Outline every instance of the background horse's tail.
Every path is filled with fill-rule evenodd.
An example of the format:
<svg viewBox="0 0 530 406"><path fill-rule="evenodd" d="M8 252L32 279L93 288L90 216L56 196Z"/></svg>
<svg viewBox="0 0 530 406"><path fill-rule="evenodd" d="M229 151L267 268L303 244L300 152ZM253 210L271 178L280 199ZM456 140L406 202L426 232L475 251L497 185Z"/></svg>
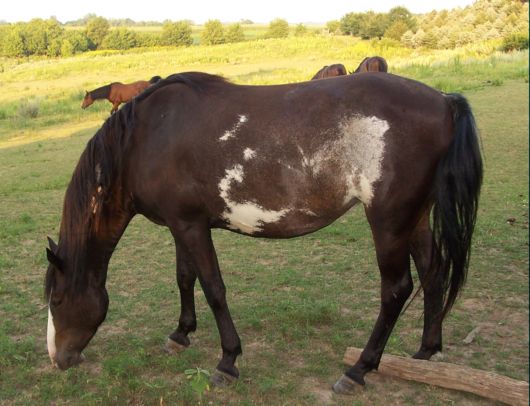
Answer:
<svg viewBox="0 0 530 406"><path fill-rule="evenodd" d="M480 142L473 114L467 100L459 94L448 94L444 96L452 109L454 126L454 137L446 155L439 164L437 169L434 194L433 217L433 227L435 254L433 259L439 267L444 295L444 305L442 317L446 317L466 279L471 247L471 240L475 225L483 171Z"/></svg>

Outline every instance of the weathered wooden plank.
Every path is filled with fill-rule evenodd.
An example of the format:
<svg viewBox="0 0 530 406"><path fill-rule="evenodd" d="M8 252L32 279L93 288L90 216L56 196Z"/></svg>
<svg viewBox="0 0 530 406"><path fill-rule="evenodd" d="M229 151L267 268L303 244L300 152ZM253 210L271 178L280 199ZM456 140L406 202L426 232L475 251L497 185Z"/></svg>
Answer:
<svg viewBox="0 0 530 406"><path fill-rule="evenodd" d="M479 370L464 366L442 362L434 362L384 354L379 365L378 372L385 375L429 384L446 388L468 392L487 398L516 406L529 404L529 382L520 381L490 372ZM344 362L348 365L353 365L360 356L362 349L348 347L344 356Z"/></svg>

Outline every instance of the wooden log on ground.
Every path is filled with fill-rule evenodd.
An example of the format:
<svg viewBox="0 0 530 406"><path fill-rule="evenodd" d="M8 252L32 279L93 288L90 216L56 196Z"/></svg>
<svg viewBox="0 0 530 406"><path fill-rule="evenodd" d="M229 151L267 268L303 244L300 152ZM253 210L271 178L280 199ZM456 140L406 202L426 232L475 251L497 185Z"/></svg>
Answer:
<svg viewBox="0 0 530 406"><path fill-rule="evenodd" d="M529 405L529 386L528 382L517 380L493 373L449 363L428 361L383 354L378 370L379 373L390 376L429 384L445 388L463 391L511 405ZM359 359L362 349L348 347L344 356L344 362L351 366Z"/></svg>

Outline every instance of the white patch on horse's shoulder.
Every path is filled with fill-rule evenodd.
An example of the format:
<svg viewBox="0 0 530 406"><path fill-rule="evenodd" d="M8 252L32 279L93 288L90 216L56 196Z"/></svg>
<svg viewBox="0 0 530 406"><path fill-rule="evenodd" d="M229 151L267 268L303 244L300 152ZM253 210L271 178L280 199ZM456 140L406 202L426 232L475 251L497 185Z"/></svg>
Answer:
<svg viewBox="0 0 530 406"><path fill-rule="evenodd" d="M243 115L238 115L238 121L234 124L230 130L226 130L223 135L218 139L221 141L225 141L231 138L235 138L235 137L237 133L244 123L246 123L248 120L247 116Z"/></svg>
<svg viewBox="0 0 530 406"><path fill-rule="evenodd" d="M268 210L256 203L247 201L241 203L230 200L229 193L230 189L233 182L242 183L244 174L242 165L238 164L230 169L225 169L225 175L221 180L218 185L220 196L224 201L226 205L226 209L220 216L228 223L228 227L232 229L241 231L248 234L253 234L262 230L265 224L276 222L291 210L287 209L277 210Z"/></svg>
<svg viewBox="0 0 530 406"><path fill-rule="evenodd" d="M243 152L243 156L246 161L247 161L255 157L256 155L256 151L251 149L252 148L246 148Z"/></svg>
<svg viewBox="0 0 530 406"><path fill-rule="evenodd" d="M53 321L53 317L49 308L48 309L48 313L47 336L47 344L48 352L50 359L53 365L55 363L56 349L55 338L56 332L55 334L55 329Z"/></svg>

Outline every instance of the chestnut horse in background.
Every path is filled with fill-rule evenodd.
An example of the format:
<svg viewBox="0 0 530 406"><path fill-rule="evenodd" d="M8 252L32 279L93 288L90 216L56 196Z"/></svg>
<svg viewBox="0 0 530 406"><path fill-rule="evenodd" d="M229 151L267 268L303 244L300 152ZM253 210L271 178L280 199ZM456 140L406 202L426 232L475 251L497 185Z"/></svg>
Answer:
<svg viewBox="0 0 530 406"><path fill-rule="evenodd" d="M124 103L129 101L140 93L152 84L156 83L162 77L158 76L154 76L148 81L141 80L128 84L124 84L120 82L115 82L98 88L88 92L87 90L81 106L84 110L91 105L96 100L103 99L107 99L113 106L110 113L113 114L118 108L121 103Z"/></svg>
<svg viewBox="0 0 530 406"><path fill-rule="evenodd" d="M353 73L374 72L388 72L388 66L386 61L383 57L375 56L373 57L367 57L362 61L358 67Z"/></svg>
<svg viewBox="0 0 530 406"><path fill-rule="evenodd" d="M344 65L342 64L334 64L329 66L325 66L316 73L311 79L312 80L321 79L329 77L334 77L338 76L347 75L348 73Z"/></svg>

